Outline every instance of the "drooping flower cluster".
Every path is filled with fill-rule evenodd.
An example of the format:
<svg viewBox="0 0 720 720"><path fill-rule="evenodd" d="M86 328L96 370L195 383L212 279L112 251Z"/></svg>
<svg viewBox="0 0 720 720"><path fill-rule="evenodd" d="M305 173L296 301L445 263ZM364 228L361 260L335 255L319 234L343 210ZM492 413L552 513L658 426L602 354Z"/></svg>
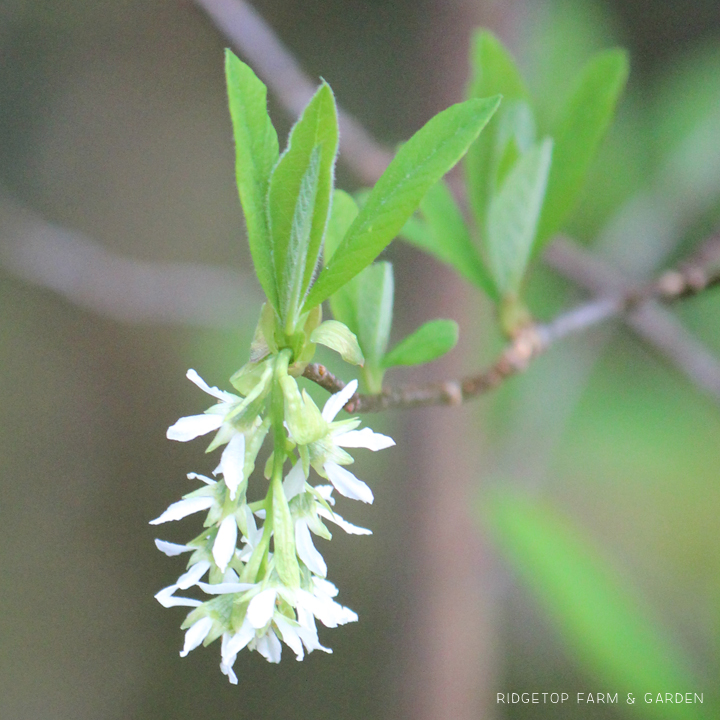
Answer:
<svg viewBox="0 0 720 720"><path fill-rule="evenodd" d="M356 380L329 398L321 412L288 371L288 353L284 352L265 358L233 381L241 396L208 386L193 369L187 372L188 379L219 401L203 414L181 418L166 432L169 439L185 441L216 431L209 450L225 446L212 478L191 472L187 478L201 481L202 487L170 506L151 525L177 520L200 511L207 511L203 532L184 546L156 539L158 549L170 556L191 552L186 572L155 596L164 607L185 606L193 608L181 627L187 630L181 657L200 645L221 638L221 669L233 684L238 682L233 668L238 652L245 647L260 652L269 662L280 662L282 640L295 652L298 660L316 649L332 652L319 643L316 619L329 628L357 620L356 613L334 601L338 589L326 579L327 565L312 541L312 534L331 539L324 521L330 521L350 534L368 534L372 531L350 524L334 511L333 490L346 497L371 503L374 497L369 487L345 467L354 461L347 448L365 448L375 451L395 445L393 439L359 426L359 418L336 421L336 416L356 391ZM247 486L263 443L272 429L273 449L264 471L269 483L264 500L247 502ZM313 486L309 481L311 468L330 483ZM204 600L175 594L192 589L205 594Z"/></svg>

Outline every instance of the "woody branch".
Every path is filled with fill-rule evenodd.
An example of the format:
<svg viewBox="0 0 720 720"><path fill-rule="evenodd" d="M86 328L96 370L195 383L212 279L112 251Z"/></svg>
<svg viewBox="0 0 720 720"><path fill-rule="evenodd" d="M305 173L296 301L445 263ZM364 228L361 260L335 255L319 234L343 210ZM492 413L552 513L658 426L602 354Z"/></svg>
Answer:
<svg viewBox="0 0 720 720"><path fill-rule="evenodd" d="M697 294L720 283L720 233L707 240L696 254L675 268L665 271L655 280L647 285L592 300L560 315L548 323L533 323L520 330L498 358L491 366L477 374L461 379L390 388L377 395L354 395L345 407L348 412L359 413L375 412L395 408L407 408L431 405L457 405L494 389L505 380L527 369L531 362L558 341L588 329L602 322L629 312L653 301L669 304ZM338 392L346 384L321 365L311 364L306 368L304 376L331 392ZM720 387L716 387L716 393L720 398Z"/></svg>

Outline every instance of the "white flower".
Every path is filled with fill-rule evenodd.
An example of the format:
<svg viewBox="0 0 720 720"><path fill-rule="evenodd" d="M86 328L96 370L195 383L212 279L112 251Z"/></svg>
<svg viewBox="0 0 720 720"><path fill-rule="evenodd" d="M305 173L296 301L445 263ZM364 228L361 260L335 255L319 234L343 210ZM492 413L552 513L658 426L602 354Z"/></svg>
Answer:
<svg viewBox="0 0 720 720"><path fill-rule="evenodd" d="M322 577L327 576L327 566L322 556L315 547L311 537L307 519L302 516L295 521L295 534L296 550L299 557L311 572Z"/></svg>
<svg viewBox="0 0 720 720"><path fill-rule="evenodd" d="M242 398L231 393L222 391L215 387L211 387L199 376L195 370L191 369L187 371L186 377L204 391L219 400L218 404L209 409L205 414L183 417L168 429L167 434L168 439L186 442L220 428L224 421L227 414Z"/></svg>
<svg viewBox="0 0 720 720"><path fill-rule="evenodd" d="M229 515L221 521L213 546L212 554L216 564L220 570L224 573L228 564L235 553L236 547L238 529L236 520L234 515Z"/></svg>
<svg viewBox="0 0 720 720"><path fill-rule="evenodd" d="M208 409L205 413L181 418L167 430L168 439L186 442L218 429L217 435L210 445L211 449L226 444L214 474L221 473L226 486L229 491L231 500L235 500L239 486L245 479L246 452L248 444L257 445L252 440L258 440L261 444L266 432L258 418L255 424L250 424L242 430L232 424L232 417L255 400L263 396L269 388L269 381L273 367L269 364L253 390L244 398L208 385L193 369L188 370L187 377L202 390L220 401ZM259 446L253 448L253 462Z"/></svg>
<svg viewBox="0 0 720 720"><path fill-rule="evenodd" d="M329 424L329 430L326 436L308 446L311 464L321 476L326 477L341 494L349 498L360 500L366 503L373 503L374 497L370 487L342 466L353 462L352 457L341 448L364 448L375 451L393 446L395 442L390 437L374 432L369 428L356 429L360 421L356 419L334 422L335 417L355 393L358 381L353 380L340 391L329 398L322 411L322 418Z"/></svg>
<svg viewBox="0 0 720 720"><path fill-rule="evenodd" d="M246 614L238 632L225 631L222 636L221 657L221 669L233 685L238 682L233 667L238 653L245 647L259 652L270 662L280 662L281 652L279 637L294 651L297 660L302 660L305 654L317 649L331 654L332 650L320 644L315 622L316 618L329 628L357 620L357 614L333 600L337 593L337 588L330 582L322 578L312 576L308 589L293 590L279 585L264 586L260 583L225 582L216 584L196 583L205 593L216 595L240 594L249 599ZM198 621L188 631L184 650L185 654L201 643L210 632L211 624ZM287 616L280 611L277 600L281 597L288 605L294 606L297 618ZM231 569L225 577L238 578Z"/></svg>
<svg viewBox="0 0 720 720"><path fill-rule="evenodd" d="M321 412L307 394L299 392L295 378L281 373L278 382L284 397L283 418L273 417L273 409L262 419L276 370L274 357L241 376L244 398L209 386L191 369L187 378L219 402L202 414L180 418L168 431L168 438L184 442L217 430L208 450L225 445L213 475L222 475L221 481L191 472L187 478L200 480L206 485L169 506L151 525L178 520L200 511L208 511L204 532L197 541L184 545L156 539L156 547L170 557L190 551L192 565L174 583L155 594L164 607L184 606L191 608L181 656L221 635L221 669L233 685L239 682L233 668L238 653L247 646L275 664L281 660L283 642L292 649L298 661L314 650L333 652L319 643L316 620L331 628L357 620L357 614L334 600L338 589L326 579L327 565L313 542L313 533L329 540L330 535L322 520L329 520L350 534L371 534L370 530L349 523L332 510L334 488L344 496L370 503L373 499L372 490L345 467L354 461L346 449L365 448L375 451L395 445L393 440L368 428L358 429L360 419L335 420L358 386L355 380L329 398ZM300 456L296 461L291 445L275 444L281 460L294 463L281 485L288 504L294 528L295 551L302 566L300 587L286 587L279 578L270 546L273 526L272 493L262 502L246 504L246 487L259 451L272 424L282 420ZM310 465L332 484L313 487L307 483ZM174 594L194 587L211 597L206 601ZM229 609L245 607L245 617L238 617ZM269 524L258 528L256 517ZM241 548L236 547L242 529ZM254 582L240 582L251 577Z"/></svg>
<svg viewBox="0 0 720 720"><path fill-rule="evenodd" d="M366 528L360 527L346 521L337 513L333 510L329 511L323 504L317 503L316 508L318 515L336 524L349 534L364 535L371 535L372 531ZM314 488L329 505L334 505L335 501L332 495L333 486L329 485L321 485Z"/></svg>
<svg viewBox="0 0 720 720"><path fill-rule="evenodd" d="M358 617L352 610L341 605L332 599L337 594L337 590L333 584L321 578L313 578L313 593L300 589L296 592L298 608L302 608L313 615L327 627L333 628L346 623L357 621Z"/></svg>
<svg viewBox="0 0 720 720"><path fill-rule="evenodd" d="M212 628L213 623L212 619L208 617L204 617L197 621L187 630L183 650L179 652L181 657L186 657L189 652L199 646L206 638Z"/></svg>
<svg viewBox="0 0 720 720"><path fill-rule="evenodd" d="M221 456L220 462L213 474L222 473L224 482L229 491L231 500L235 499L238 487L244 481L244 473L246 442L245 435L241 432L237 432L229 441Z"/></svg>
<svg viewBox="0 0 720 720"><path fill-rule="evenodd" d="M172 504L157 518L148 523L154 525L170 521L178 520L200 511L209 509L215 502L214 497L194 497L181 500Z"/></svg>
<svg viewBox="0 0 720 720"><path fill-rule="evenodd" d="M203 603L190 598L174 597L174 592L178 589L187 589L198 584L200 580L211 567L211 563L205 560L201 560L191 566L190 569L179 578L176 583L163 589L156 594L155 598L166 608L177 606L183 606L196 607Z"/></svg>
<svg viewBox="0 0 720 720"><path fill-rule="evenodd" d="M193 551L195 548L185 545L178 544L156 539L155 542L157 548L166 555L172 557L186 552Z"/></svg>

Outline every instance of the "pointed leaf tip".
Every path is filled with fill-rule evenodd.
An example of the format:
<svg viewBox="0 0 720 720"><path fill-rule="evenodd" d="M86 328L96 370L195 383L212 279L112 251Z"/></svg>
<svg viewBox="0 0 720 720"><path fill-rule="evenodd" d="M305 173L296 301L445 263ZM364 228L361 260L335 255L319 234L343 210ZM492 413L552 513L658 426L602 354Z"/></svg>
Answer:
<svg viewBox="0 0 720 720"><path fill-rule="evenodd" d="M398 233L430 188L455 165L484 127L499 105L500 97L474 99L451 106L434 117L403 145L370 193L366 202L327 265L321 272L305 303L305 311L319 304L348 282L372 262Z"/></svg>

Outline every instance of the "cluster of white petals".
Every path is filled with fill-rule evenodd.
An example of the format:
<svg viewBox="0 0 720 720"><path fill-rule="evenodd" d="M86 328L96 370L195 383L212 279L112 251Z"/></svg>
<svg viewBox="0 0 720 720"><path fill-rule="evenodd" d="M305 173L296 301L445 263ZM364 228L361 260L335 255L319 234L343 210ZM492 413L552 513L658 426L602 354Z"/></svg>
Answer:
<svg viewBox="0 0 720 720"><path fill-rule="evenodd" d="M272 493L263 501L248 504L246 497L248 479L271 423L271 418L249 417L246 409L269 394L272 359L266 372L257 372L257 382L244 397L208 386L193 369L186 376L218 402L202 414L181 418L167 430L168 438L184 442L216 431L210 450L225 445L212 478L192 472L187 477L201 482L201 487L168 507L157 519L150 521L153 525L178 520L198 512L207 512L203 533L185 545L156 540L156 547L170 557L190 552L187 571L155 597L165 607L183 606L192 608L183 625L186 631L181 657L200 645L221 638L221 669L233 684L238 682L233 667L238 653L244 648L257 651L270 662L280 662L283 641L301 661L312 650L332 651L319 643L316 620L330 628L357 620L357 614L336 602L337 588L327 580L327 565L312 541L313 534L329 539L331 535L323 521L329 521L351 534L371 534L370 530L349 523L334 511L333 489L346 497L370 503L374 500L369 486L344 467L354 462L346 448L384 449L395 444L392 439L366 428L358 429L359 419L334 420L356 390L356 381L328 399L321 413L320 430L302 446L288 430L288 441L295 444L297 458L291 451L286 459L291 463L280 487L292 524L290 533L300 579L292 586L282 581L275 556L279 536L265 520L272 507ZM309 483L310 467L331 483L314 486ZM274 552L270 550L270 537L275 536Z"/></svg>

